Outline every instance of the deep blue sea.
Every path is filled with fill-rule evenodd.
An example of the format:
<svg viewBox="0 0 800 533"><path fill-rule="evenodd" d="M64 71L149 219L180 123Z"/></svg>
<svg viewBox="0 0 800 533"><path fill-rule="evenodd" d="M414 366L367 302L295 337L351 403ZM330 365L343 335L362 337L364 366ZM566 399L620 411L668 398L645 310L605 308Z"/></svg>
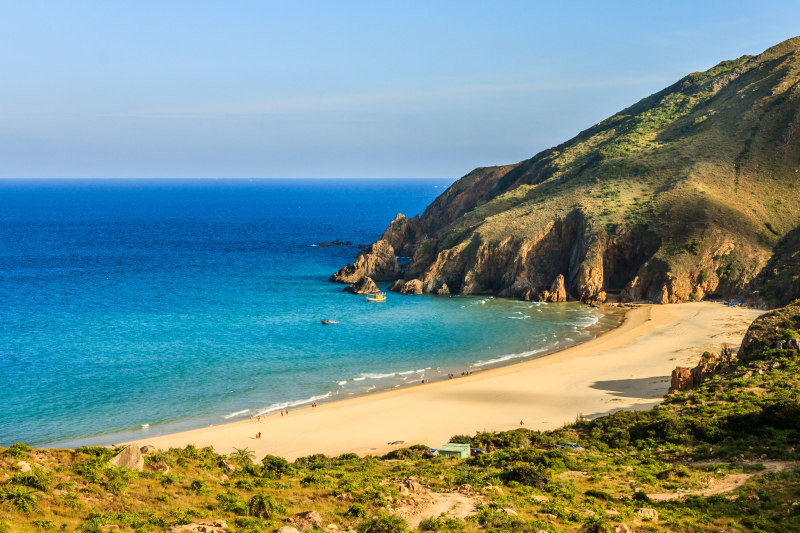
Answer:
<svg viewBox="0 0 800 533"><path fill-rule="evenodd" d="M40 445L114 442L236 420L268 412L418 383L422 379L446 379L446 373L474 370L541 354L590 338L616 324L617 317L579 304L536 304L476 296L405 296L390 292L386 303L376 304L346 293L326 279L358 253L355 246L317 247L316 242L337 240L372 243L399 211L411 217L420 212L453 181L444 179L375 180L141 180L0 180L0 443L6 446L17 441ZM339 326L321 326L320 319L340 320Z"/></svg>

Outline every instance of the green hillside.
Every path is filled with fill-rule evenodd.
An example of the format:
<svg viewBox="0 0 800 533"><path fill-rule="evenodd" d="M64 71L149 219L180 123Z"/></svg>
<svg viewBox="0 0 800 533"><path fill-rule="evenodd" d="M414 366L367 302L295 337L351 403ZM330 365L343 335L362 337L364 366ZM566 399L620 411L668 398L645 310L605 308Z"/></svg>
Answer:
<svg viewBox="0 0 800 533"><path fill-rule="evenodd" d="M630 300L643 299L667 303L709 296L747 297L760 304L786 303L792 297L754 285L782 238L800 226L800 56L800 37L783 42L759 55L724 61L707 71L692 74L555 147L514 165L478 169L463 177L432 203L419 219L396 218L385 237L401 255L414 255L404 279L420 279L427 293L446 283L451 292L499 294L518 297L564 274L571 296L587 301L597 300L605 289L625 289L623 296Z"/></svg>

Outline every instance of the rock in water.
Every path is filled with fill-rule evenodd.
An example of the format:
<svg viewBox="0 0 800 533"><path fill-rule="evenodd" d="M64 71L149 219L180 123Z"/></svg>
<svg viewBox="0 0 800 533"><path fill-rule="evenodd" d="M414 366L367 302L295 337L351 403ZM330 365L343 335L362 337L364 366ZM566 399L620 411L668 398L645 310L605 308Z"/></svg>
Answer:
<svg viewBox="0 0 800 533"><path fill-rule="evenodd" d="M355 294L376 294L380 291L374 282L370 277L364 277L355 283L344 288L343 290L350 293Z"/></svg>
<svg viewBox="0 0 800 533"><path fill-rule="evenodd" d="M419 280L415 279L406 282L400 291L402 294L411 295L419 295L423 294L423 283Z"/></svg>
<svg viewBox="0 0 800 533"><path fill-rule="evenodd" d="M110 460L109 464L118 468L123 467L130 470L143 471L144 467L144 459L138 446L134 443L127 446L118 454Z"/></svg>
<svg viewBox="0 0 800 533"><path fill-rule="evenodd" d="M379 240L357 254L355 262L342 268L328 279L333 282L348 283L355 283L365 277L369 277L376 281L389 281L398 279L401 275L401 270L396 258L394 250L386 240Z"/></svg>
<svg viewBox="0 0 800 533"><path fill-rule="evenodd" d="M289 522L300 531L308 531L314 529L322 529L323 523L321 516L316 510L315 510L295 514L289 518Z"/></svg>
<svg viewBox="0 0 800 533"><path fill-rule="evenodd" d="M403 279L399 279L392 283L387 290L397 292L401 292L404 286L405 286L405 282Z"/></svg>
<svg viewBox="0 0 800 533"><path fill-rule="evenodd" d="M554 281L551 287L550 292L548 296L548 301L553 302L567 302L567 293L565 287L565 281L563 275L559 274Z"/></svg>
<svg viewBox="0 0 800 533"><path fill-rule="evenodd" d="M434 290L433 293L437 295L449 295L450 293L449 289L446 283L445 282L442 286Z"/></svg>

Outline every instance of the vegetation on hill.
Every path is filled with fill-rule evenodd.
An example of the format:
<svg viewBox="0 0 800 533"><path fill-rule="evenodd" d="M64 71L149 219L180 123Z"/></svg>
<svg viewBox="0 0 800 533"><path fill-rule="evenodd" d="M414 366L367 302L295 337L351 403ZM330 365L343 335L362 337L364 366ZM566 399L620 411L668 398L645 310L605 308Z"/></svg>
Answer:
<svg viewBox="0 0 800 533"><path fill-rule="evenodd" d="M338 457L308 456L291 463L269 455L254 463L252 451L239 450L228 458L209 448L188 447L147 453L144 473L107 465L117 450L92 446L75 450L32 449L18 443L0 451L0 530L4 533L59 531L100 532L117 525L120 531L165 531L170 527L214 518L227 521L230 532L276 532L294 513L315 510L321 514L325 529L330 524L364 533L402 533L410 528L405 512L415 504L453 493L477 507L464 519L446 515L426 517L415 526L418 531L465 532L610 531L624 523L635 531L667 532L753 531L784 532L800 531L800 472L797 468L800 440L800 351L775 347L798 345L787 341L800 337L800 303L763 315L750 326L738 358L692 390L676 393L649 411L619 412L590 421L582 419L555 431L542 432L523 430L452 438L490 452L462 460L433 457L424 446L399 449L382 458L346 454ZM223 461L233 462L237 469L233 473ZM558 447L570 442L585 448ZM414 490L426 495L413 501ZM31 472L23 472L23 461L31 466Z"/></svg>
<svg viewBox="0 0 800 533"><path fill-rule="evenodd" d="M420 218L397 217L384 236L399 254L413 257L405 271L405 280L420 279L426 293L446 284L450 292L499 294L518 298L564 274L571 296L587 301L601 301L607 289L624 289L623 297L630 300L644 299L661 303L685 301L711 295L748 298L761 305L785 304L797 290L797 231L800 221L800 134L800 37L783 42L761 54L722 62L707 71L692 74L562 143L515 165L476 169L455 183L428 207ZM767 268L775 249L782 256Z"/></svg>

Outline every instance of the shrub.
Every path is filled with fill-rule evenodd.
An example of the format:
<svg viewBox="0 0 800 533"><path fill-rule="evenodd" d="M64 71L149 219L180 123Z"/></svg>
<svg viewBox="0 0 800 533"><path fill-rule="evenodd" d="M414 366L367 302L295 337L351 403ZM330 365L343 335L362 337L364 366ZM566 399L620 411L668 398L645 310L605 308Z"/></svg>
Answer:
<svg viewBox="0 0 800 533"><path fill-rule="evenodd" d="M408 531L408 524L404 518L390 514L382 510L379 515L363 522L357 526L358 533L403 533Z"/></svg>
<svg viewBox="0 0 800 533"><path fill-rule="evenodd" d="M262 460L263 469L262 470L262 475L274 479L278 479L284 475L293 475L295 471L291 464L289 462L282 458L270 455L266 455Z"/></svg>
<svg viewBox="0 0 800 533"><path fill-rule="evenodd" d="M21 443L15 443L10 446L4 453L13 459L21 459L26 457L27 453L31 448L26 445Z"/></svg>
<svg viewBox="0 0 800 533"><path fill-rule="evenodd" d="M271 517L273 513L279 509L279 508L272 496L266 496L263 494L257 494L252 497L248 503L248 510L250 515L266 519Z"/></svg>
<svg viewBox="0 0 800 533"><path fill-rule="evenodd" d="M11 524L8 522L4 521L0 521L0 533L10 533Z"/></svg>
<svg viewBox="0 0 800 533"><path fill-rule="evenodd" d="M38 498L35 491L26 487L13 486L8 488L0 489L0 501L5 502L10 502L12 506L22 513L28 514L36 510L38 506Z"/></svg>
<svg viewBox="0 0 800 533"><path fill-rule="evenodd" d="M506 480L517 482L535 488L541 489L546 486L550 479L550 469L542 465L538 465L523 463L519 463L505 473Z"/></svg>
<svg viewBox="0 0 800 533"><path fill-rule="evenodd" d="M39 532L55 531L56 527L55 523L51 520L38 519L31 521L31 524L35 526Z"/></svg>
<svg viewBox="0 0 800 533"><path fill-rule="evenodd" d="M607 522L605 516L597 514L586 519L581 529L581 533L612 533L614 530L612 526Z"/></svg>
<svg viewBox="0 0 800 533"><path fill-rule="evenodd" d="M590 489L584 493L586 496L593 497L599 500L609 501L613 500L613 496L603 491L594 489Z"/></svg>
<svg viewBox="0 0 800 533"><path fill-rule="evenodd" d="M206 481L198 478L191 482L188 488L196 494L201 495L207 494L211 492L208 486Z"/></svg>
<svg viewBox="0 0 800 533"><path fill-rule="evenodd" d="M216 498L219 502L219 508L224 511L243 516L249 514L249 508L248 504L241 495L232 491L227 491L216 495Z"/></svg>
<svg viewBox="0 0 800 533"><path fill-rule="evenodd" d="M367 516L367 510L363 505L359 504L353 504L344 515L349 518L356 519L361 518Z"/></svg>
<svg viewBox="0 0 800 533"><path fill-rule="evenodd" d="M50 484L50 480L46 477L42 471L37 470L35 473L21 473L16 475L9 480L9 484L28 487L42 492L46 492Z"/></svg>

